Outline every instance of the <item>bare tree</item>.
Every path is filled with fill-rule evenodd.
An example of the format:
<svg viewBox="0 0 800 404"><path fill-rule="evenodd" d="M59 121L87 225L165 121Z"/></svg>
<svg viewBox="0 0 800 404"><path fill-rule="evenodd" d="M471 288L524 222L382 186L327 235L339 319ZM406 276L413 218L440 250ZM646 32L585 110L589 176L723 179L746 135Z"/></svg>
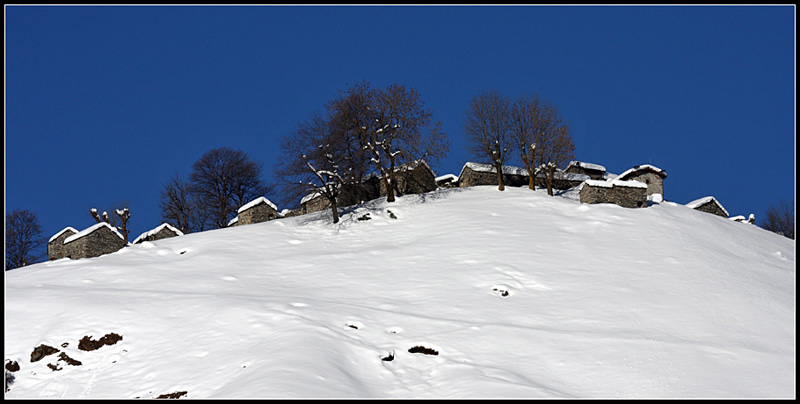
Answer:
<svg viewBox="0 0 800 404"><path fill-rule="evenodd" d="M761 227L765 229L782 235L791 239L795 239L795 216L794 201L784 199L774 205L770 205L766 213L765 218L762 222Z"/></svg>
<svg viewBox="0 0 800 404"><path fill-rule="evenodd" d="M173 225L185 234L196 231L204 231L207 219L199 215L203 212L197 208L197 203L193 194L191 184L183 180L177 174L164 184L161 192L159 205L161 209L162 220Z"/></svg>
<svg viewBox="0 0 800 404"><path fill-rule="evenodd" d="M5 234L5 270L9 270L21 267L37 262L43 255L40 249L45 245L45 240L42 236L42 231L36 214L26 209L14 209L10 214L6 213Z"/></svg>
<svg viewBox="0 0 800 404"><path fill-rule="evenodd" d="M574 147L568 125L564 121L556 107L549 103L540 101L537 106L538 110L536 124L534 125L535 161L543 170L545 177L548 195L553 196L553 184L557 168L566 166L574 157ZM532 170L530 175L536 175Z"/></svg>
<svg viewBox="0 0 800 404"><path fill-rule="evenodd" d="M371 162L380 175L387 194L387 202L395 201L396 182L395 178L398 168L404 163L425 159L434 160L443 157L450 147L446 135L441 129L441 123L433 121L432 110L425 108L418 90L398 84L393 84L383 90L371 88L367 82L361 82L352 87L329 104L333 135L343 137L349 165L352 169L352 177L355 184L360 184L365 172L365 162Z"/></svg>
<svg viewBox="0 0 800 404"><path fill-rule="evenodd" d="M361 184L371 164L369 151L363 146L369 141L369 132L367 128L373 126L374 118L371 106L375 97L375 90L371 89L369 83L362 81L342 92L325 106L330 117L330 128L332 136L339 136L344 144L345 158L350 169L349 176L350 185L354 193L354 203L360 203L364 201Z"/></svg>
<svg viewBox="0 0 800 404"><path fill-rule="evenodd" d="M276 175L282 180L282 187L286 195L290 195L294 198L304 195L312 195L317 194L327 199L330 205L334 224L339 222L338 207L338 200L343 184L352 181L349 168L346 161L348 155L346 139L332 131L330 121L318 114L314 114L309 120L299 123L295 131L284 138L281 147L282 151L276 171Z"/></svg>
<svg viewBox="0 0 800 404"><path fill-rule="evenodd" d="M249 159L248 154L240 150L235 150L225 147L220 147L209 151L193 164L190 176L192 191L197 199L197 209L204 211L211 219L212 226L216 228L226 227L229 220L235 217L238 209L251 200L266 193L269 189L261 179L262 165Z"/></svg>
<svg viewBox="0 0 800 404"><path fill-rule="evenodd" d="M495 90L481 92L470 101L469 108L466 113L465 124L465 131L467 138L469 151L479 160L488 161L495 167L497 174L498 188L501 192L505 189L503 178L503 166L507 158L507 154L513 147L508 116L510 101Z"/></svg>
<svg viewBox="0 0 800 404"><path fill-rule="evenodd" d="M529 174L529 189L535 190L535 180L536 162L535 158L536 146L536 135L538 127L540 124L540 103L538 95L533 97L527 96L522 96L512 103L509 110L509 124L511 136L516 143L518 147L520 158Z"/></svg>

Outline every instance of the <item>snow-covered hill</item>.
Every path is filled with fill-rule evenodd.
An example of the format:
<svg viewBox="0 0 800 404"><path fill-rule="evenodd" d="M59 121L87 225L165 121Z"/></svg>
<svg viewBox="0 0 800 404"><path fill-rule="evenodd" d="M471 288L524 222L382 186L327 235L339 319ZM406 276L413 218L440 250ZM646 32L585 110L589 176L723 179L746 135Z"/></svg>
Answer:
<svg viewBox="0 0 800 404"><path fill-rule="evenodd" d="M315 397L456 398L499 397L795 397L795 245L793 240L667 201L644 209L627 209L612 205L582 205L569 195L549 198L544 191L474 187L401 197L392 205L378 200L344 213L341 223L332 225L327 212L193 234L127 247L116 253L91 259L53 261L5 273L5 359L20 365L5 397L148 398L174 393L185 398ZM94 341L116 334L122 339L88 352L77 347L82 337ZM31 363L31 353L43 343L60 351Z"/></svg>

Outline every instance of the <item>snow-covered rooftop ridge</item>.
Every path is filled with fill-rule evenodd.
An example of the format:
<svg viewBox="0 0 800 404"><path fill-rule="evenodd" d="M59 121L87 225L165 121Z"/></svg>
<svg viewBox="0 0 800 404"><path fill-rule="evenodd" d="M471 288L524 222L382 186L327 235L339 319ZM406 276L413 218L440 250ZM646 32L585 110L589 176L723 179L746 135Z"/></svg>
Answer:
<svg viewBox="0 0 800 404"><path fill-rule="evenodd" d="M718 200L712 196L705 196L707 197L700 198L685 204L685 206L694 209L703 205L711 201L717 204L722 210L726 216L730 216L726 209L722 205Z"/></svg>
<svg viewBox="0 0 800 404"><path fill-rule="evenodd" d="M121 239L125 239L124 238L115 227L106 222L100 222L71 236L67 237L64 241L65 244L73 241L90 234L106 226L109 229Z"/></svg>
<svg viewBox="0 0 800 404"><path fill-rule="evenodd" d="M239 208L237 212L240 213L253 207L261 203L265 203L272 208L277 212L277 208L275 204L274 204L269 200L265 197L261 197L257 198Z"/></svg>
<svg viewBox="0 0 800 404"><path fill-rule="evenodd" d="M174 227L167 223L164 223L149 231L143 233L136 238L133 242L135 244L140 241L148 237L156 234L162 230L162 229L166 228L170 230L180 236L185 235L180 230Z"/></svg>
<svg viewBox="0 0 800 404"><path fill-rule="evenodd" d="M435 178L436 183L437 182L447 180L449 180L454 182L458 180L458 178L456 175L452 174L446 174Z"/></svg>
<svg viewBox="0 0 800 404"><path fill-rule="evenodd" d="M469 168L473 171L480 172L485 172L496 173L495 165L488 164L471 162L467 162L462 169L460 176L459 174L459 179L463 175L464 169ZM506 165L502 165L502 170L503 174L516 175L520 175L525 176L529 175L527 170L524 168Z"/></svg>
<svg viewBox="0 0 800 404"><path fill-rule="evenodd" d="M74 233L78 233L78 230L74 229L76 228L70 227L68 226L54 235L49 239L48 243L53 241L59 237L64 233L68 231L72 231Z"/></svg>
<svg viewBox="0 0 800 404"><path fill-rule="evenodd" d="M227 223L227 226L231 226L233 224L238 222L239 218L240 217L236 216Z"/></svg>
<svg viewBox="0 0 800 404"><path fill-rule="evenodd" d="M645 164L641 165L637 165L632 168L627 170L618 176L619 178L623 178L632 173L645 170L649 170L654 172L658 174L663 177L666 177L666 172L658 167L653 166L649 164Z"/></svg>
<svg viewBox="0 0 800 404"><path fill-rule="evenodd" d="M637 188L647 188L647 184L637 181L611 180L593 180L585 180L584 183L593 186L598 187L611 188L614 186L630 187Z"/></svg>
<svg viewBox="0 0 800 404"><path fill-rule="evenodd" d="M594 170L606 172L606 168L604 166L596 164L583 162L579 161L572 161L568 164L567 169L572 166L582 167L583 168L589 170Z"/></svg>
<svg viewBox="0 0 800 404"><path fill-rule="evenodd" d="M311 192L302 198L300 202L302 204L307 202L321 195L321 193L319 192Z"/></svg>

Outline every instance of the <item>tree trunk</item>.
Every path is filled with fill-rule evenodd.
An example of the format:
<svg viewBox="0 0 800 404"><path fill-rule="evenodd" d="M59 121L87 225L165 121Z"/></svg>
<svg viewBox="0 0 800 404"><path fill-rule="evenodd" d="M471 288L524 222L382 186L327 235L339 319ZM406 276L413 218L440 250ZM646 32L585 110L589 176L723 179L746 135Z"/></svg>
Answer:
<svg viewBox="0 0 800 404"><path fill-rule="evenodd" d="M503 192L505 188L503 180L502 165L503 164L495 164L496 169L497 173L498 185L498 190Z"/></svg>
<svg viewBox="0 0 800 404"><path fill-rule="evenodd" d="M529 177L529 189L534 190L535 190L535 183L534 164L527 164L527 166Z"/></svg>
<svg viewBox="0 0 800 404"><path fill-rule="evenodd" d="M386 174L383 175L384 185L386 190L387 198L387 202L394 202L395 200L395 196L393 184L393 179L391 173L387 176Z"/></svg>
<svg viewBox="0 0 800 404"><path fill-rule="evenodd" d="M339 222L338 208L337 207L336 198L329 198L329 202L330 202L333 219L333 223L335 224Z"/></svg>
<svg viewBox="0 0 800 404"><path fill-rule="evenodd" d="M555 167L551 166L547 167L547 191L549 196L553 196L553 182Z"/></svg>

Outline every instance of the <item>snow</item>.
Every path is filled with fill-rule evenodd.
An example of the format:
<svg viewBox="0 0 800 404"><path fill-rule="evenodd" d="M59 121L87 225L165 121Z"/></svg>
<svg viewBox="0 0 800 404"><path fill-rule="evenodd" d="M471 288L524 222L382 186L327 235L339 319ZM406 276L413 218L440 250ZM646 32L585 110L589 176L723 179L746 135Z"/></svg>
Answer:
<svg viewBox="0 0 800 404"><path fill-rule="evenodd" d="M611 204L591 205L525 188L482 187L439 189L428 194L399 196L394 204L379 200L343 210L340 223L333 225L328 211L249 225L196 233L126 247L114 253L94 258L40 263L5 272L5 359L21 365L5 398L148 398L186 390L184 399L263 398L795 398L795 243L788 238L669 202L631 210ZM55 347L83 365L71 366L52 355L32 364L30 354L40 343ZM113 331L124 339L91 352L76 349L84 335L96 340ZM415 345L437 350L436 356L408 352ZM62 370L52 371L47 365L57 363ZM368 212L372 220L357 220Z"/></svg>
<svg viewBox="0 0 800 404"><path fill-rule="evenodd" d="M452 174L446 174L435 178L435 182L445 181L446 180L452 182L456 182L458 181L458 177L456 175Z"/></svg>
<svg viewBox="0 0 800 404"><path fill-rule="evenodd" d="M275 204L274 204L269 200L265 197L261 197L257 198L250 202L244 205L238 209L237 213L241 213L261 203L265 203L277 212L277 208Z"/></svg>
<svg viewBox="0 0 800 404"><path fill-rule="evenodd" d="M319 192L313 192L308 194L301 199L301 204L303 204L321 195L321 193Z"/></svg>
<svg viewBox="0 0 800 404"><path fill-rule="evenodd" d="M162 229L166 228L170 230L179 236L185 235L180 230L172 226L167 223L164 223L149 231L143 233L132 242L135 244L139 241L156 234L162 230Z"/></svg>
<svg viewBox="0 0 800 404"><path fill-rule="evenodd" d="M123 240L124 238L115 227L111 226L108 222L100 222L84 230L70 236L65 239L64 242L65 244L85 236L94 232L103 227L107 227Z"/></svg>
<svg viewBox="0 0 800 404"><path fill-rule="evenodd" d="M619 178L623 178L632 173L645 170L651 170L657 173L663 174L662 177L667 174L661 169L657 167L653 166L649 164L642 164L644 165L639 165L627 170L618 176Z"/></svg>
<svg viewBox="0 0 800 404"><path fill-rule="evenodd" d="M726 216L730 216L727 210L723 207L721 203L712 196L705 196L707 197L700 198L690 202L685 205L690 208L694 209L707 203L712 201L716 203L721 209L725 214Z"/></svg>
<svg viewBox="0 0 800 404"><path fill-rule="evenodd" d="M606 168L604 166L597 164L589 163L578 161L572 161L568 164L567 169L571 166L576 166L581 167L585 169L592 170L601 171L605 172Z"/></svg>
<svg viewBox="0 0 800 404"><path fill-rule="evenodd" d="M494 166L490 164L479 163L471 162L466 162L459 176L463 175L464 169L469 168L476 172L483 172L496 173L496 170ZM503 165L502 170L504 174L514 175L518 175L527 176L528 172L525 168L517 167L513 166Z"/></svg>
<svg viewBox="0 0 800 404"><path fill-rule="evenodd" d="M78 233L79 232L75 228L71 227L68 226L51 237L48 241L48 243L53 241L59 237L63 234L68 231L70 231L74 233Z"/></svg>
<svg viewBox="0 0 800 404"><path fill-rule="evenodd" d="M637 181L625 181L616 179L614 180L586 180L583 182L594 187L612 188L613 186L617 186L637 188L647 188L647 184Z"/></svg>

